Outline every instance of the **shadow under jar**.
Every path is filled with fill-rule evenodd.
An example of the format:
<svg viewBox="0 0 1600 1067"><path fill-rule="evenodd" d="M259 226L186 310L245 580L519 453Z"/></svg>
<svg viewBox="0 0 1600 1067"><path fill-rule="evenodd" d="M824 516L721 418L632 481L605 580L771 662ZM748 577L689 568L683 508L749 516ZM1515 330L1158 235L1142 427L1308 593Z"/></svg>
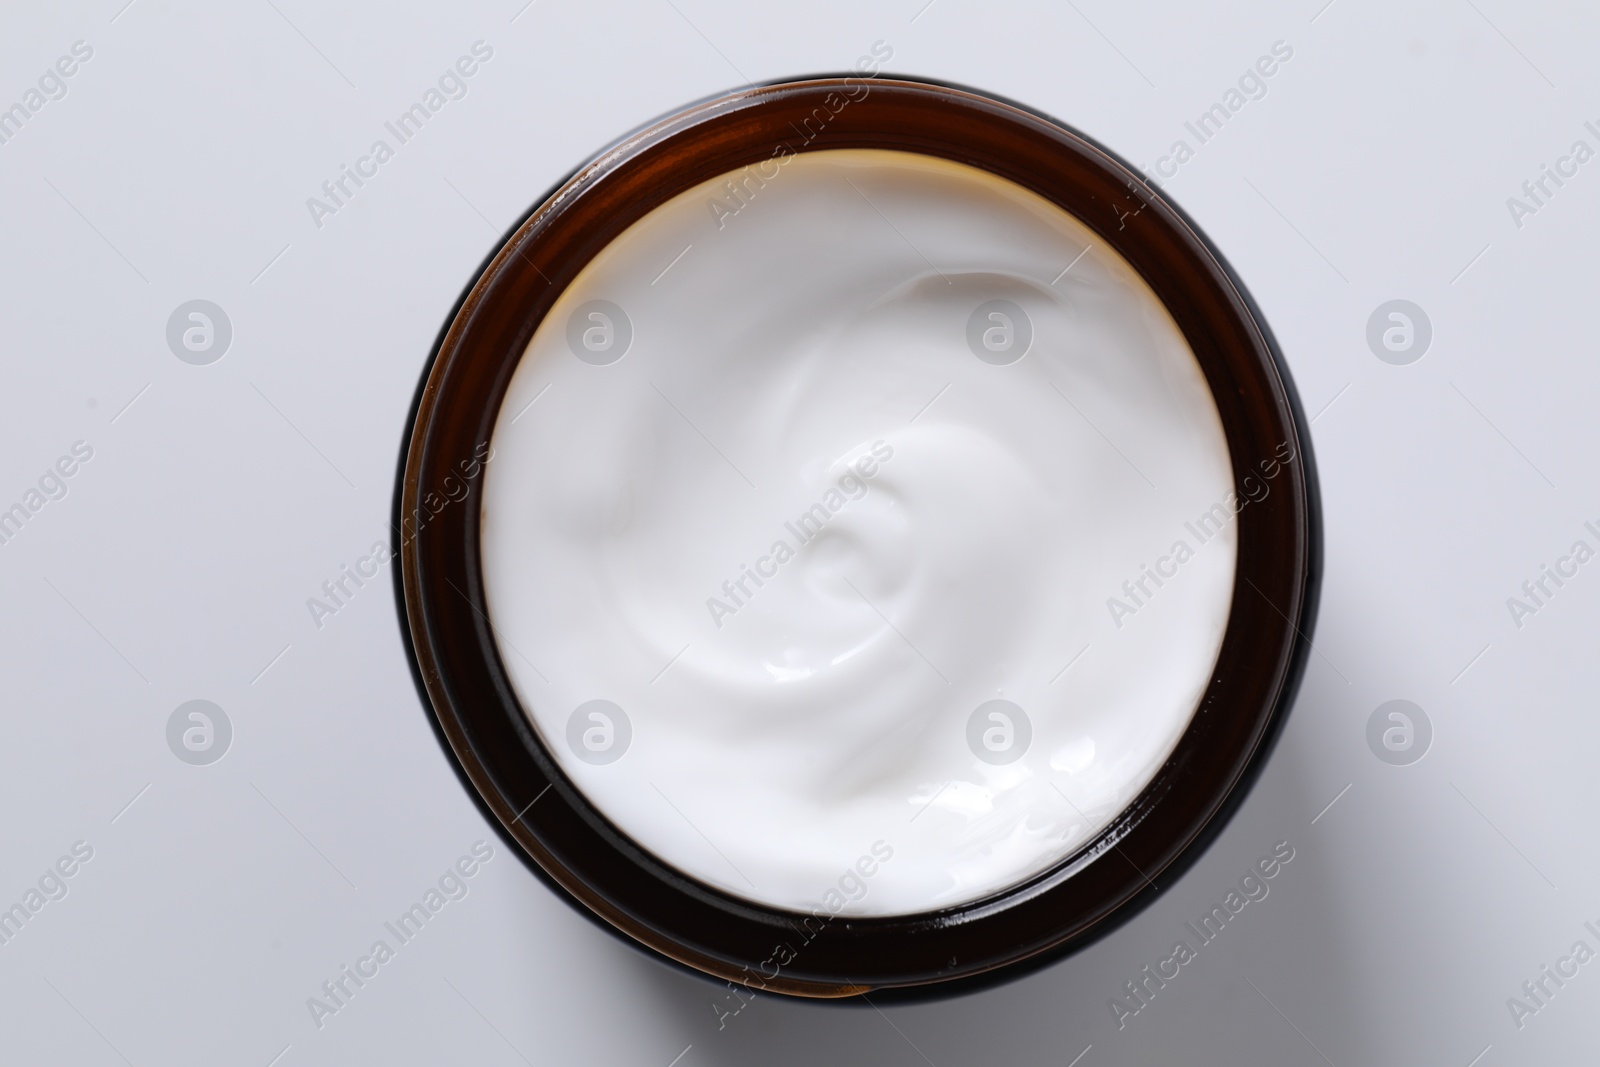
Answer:
<svg viewBox="0 0 1600 1067"><path fill-rule="evenodd" d="M1306 659L1318 573L1316 489L1302 415L1265 323L1225 263L1185 217L1107 151L1052 120L975 92L908 80L822 78L750 89L689 108L624 139L578 171L520 224L466 295L434 358L419 399L397 499L403 596L418 674L442 736L485 809L548 880L594 916L672 961L756 989L813 997L954 992L1016 973L1089 943L1153 899L1218 833L1264 761Z"/></svg>

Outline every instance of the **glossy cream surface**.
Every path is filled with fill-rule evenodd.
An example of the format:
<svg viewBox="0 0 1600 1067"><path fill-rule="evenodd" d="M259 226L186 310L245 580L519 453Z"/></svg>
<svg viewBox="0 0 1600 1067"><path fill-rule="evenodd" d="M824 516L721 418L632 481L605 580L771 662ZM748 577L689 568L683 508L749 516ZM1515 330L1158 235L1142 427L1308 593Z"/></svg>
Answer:
<svg viewBox="0 0 1600 1067"><path fill-rule="evenodd" d="M532 339L505 397L484 479L482 551L488 605L502 657L528 716L573 781L616 826L668 864L731 894L784 909L863 915L911 914L974 900L1017 883L1065 858L1111 821L1150 780L1189 723L1217 656L1232 596L1236 555L1229 452L1211 395L1190 349L1149 287L1085 225L1031 193L972 168L902 153L853 150L802 154L693 189L653 211L606 248L564 293Z"/></svg>

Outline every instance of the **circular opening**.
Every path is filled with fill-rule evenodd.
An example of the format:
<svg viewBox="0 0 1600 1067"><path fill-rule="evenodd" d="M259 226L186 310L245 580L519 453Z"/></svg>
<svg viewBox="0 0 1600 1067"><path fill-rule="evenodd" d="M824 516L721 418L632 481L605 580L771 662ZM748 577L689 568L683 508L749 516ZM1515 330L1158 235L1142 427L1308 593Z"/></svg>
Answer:
<svg viewBox="0 0 1600 1067"><path fill-rule="evenodd" d="M977 94L917 83L830 79L758 88L692 108L630 138L584 169L530 216L478 280L439 349L420 403L401 489L403 581L416 658L439 724L474 788L531 859L578 902L647 946L705 972L778 991L823 996L964 979L1084 942L1154 891L1155 879L1214 833L1264 749L1297 673L1312 597L1314 487L1294 402L1262 324L1218 257L1172 207L1106 153L1061 126Z"/></svg>
<svg viewBox="0 0 1600 1067"><path fill-rule="evenodd" d="M665 863L728 894L804 914L878 916L938 911L991 896L1059 862L1104 828L1151 779L1183 733L1210 677L1231 603L1235 554L1228 444L1200 367L1152 289L1085 225L1036 195L970 166L901 151L812 151L701 183L656 208L607 245L555 301L518 364L501 406L482 488L482 574L500 658L546 749L609 822Z"/></svg>

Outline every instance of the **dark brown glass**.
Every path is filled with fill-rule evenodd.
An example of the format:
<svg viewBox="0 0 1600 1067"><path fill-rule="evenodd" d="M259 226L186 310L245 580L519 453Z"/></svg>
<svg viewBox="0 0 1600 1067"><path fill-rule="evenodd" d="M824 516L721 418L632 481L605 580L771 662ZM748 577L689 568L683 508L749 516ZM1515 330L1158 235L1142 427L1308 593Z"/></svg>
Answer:
<svg viewBox="0 0 1600 1067"><path fill-rule="evenodd" d="M759 990L815 997L846 997L869 991L954 991L1023 971L1099 937L1142 907L1194 859L1238 805L1282 722L1307 653L1319 562L1316 488L1303 415L1262 317L1226 264L1185 216L1108 151L1055 121L974 91L905 80L826 78L756 87L694 106L625 138L575 173L512 233L466 295L441 340L416 404L397 500L402 593L416 671L439 730L486 812L544 876L583 908L646 947L693 969ZM1238 565L1231 613L1210 686L1172 755L1133 803L1087 846L1046 872L980 901L909 917L817 920L731 897L664 864L613 826L568 779L529 724L502 663L485 608L479 545L481 462L513 371L541 319L582 267L624 229L667 200L702 181L782 153L845 148L895 149L966 163L1016 182L1082 220L1141 274L1172 314L1210 383L1230 448L1239 497L1255 496L1263 462L1279 460L1267 494L1238 515Z"/></svg>

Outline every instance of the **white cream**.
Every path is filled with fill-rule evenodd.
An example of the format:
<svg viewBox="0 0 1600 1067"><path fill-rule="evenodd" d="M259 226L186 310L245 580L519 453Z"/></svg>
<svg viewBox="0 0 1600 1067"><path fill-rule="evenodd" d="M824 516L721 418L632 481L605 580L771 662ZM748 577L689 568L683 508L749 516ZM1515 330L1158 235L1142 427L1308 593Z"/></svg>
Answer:
<svg viewBox="0 0 1600 1067"><path fill-rule="evenodd" d="M876 915L922 912L982 898L1053 865L1098 833L1149 782L1189 722L1215 662L1232 598L1236 548L1232 522L1203 544L1185 525L1231 495L1230 457L1213 400L1192 353L1150 288L1086 226L1031 193L972 168L901 153L854 150L802 154L744 181L742 202L718 179L662 205L605 249L557 302L514 373L494 436L483 501L483 575L502 657L528 716L568 774L614 825L673 867L737 896L782 908ZM969 317L991 299L1023 307L1033 332L1027 355L1005 366L978 358L968 343ZM1023 708L1032 734L1020 759L996 763L1026 730L975 710L995 699ZM1008 321L980 317L978 337L1003 346ZM1182 540L1192 556L1162 563L1161 585L1144 574ZM813 508L821 532L803 544L796 519Z"/></svg>

